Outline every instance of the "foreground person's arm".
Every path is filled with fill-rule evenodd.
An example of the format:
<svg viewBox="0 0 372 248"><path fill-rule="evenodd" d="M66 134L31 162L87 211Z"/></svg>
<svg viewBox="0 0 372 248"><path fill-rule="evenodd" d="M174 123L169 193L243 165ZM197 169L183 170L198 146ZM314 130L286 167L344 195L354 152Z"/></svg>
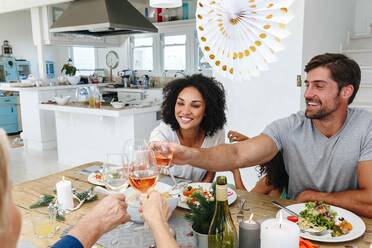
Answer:
<svg viewBox="0 0 372 248"><path fill-rule="evenodd" d="M278 151L274 141L267 135L262 134L256 137L237 143L220 145L210 148L205 149L199 148L192 148L172 143L168 143L173 152L173 161L177 164L190 164L211 171L224 171L261 164L268 161L274 157ZM156 142L151 145L156 146Z"/></svg>
<svg viewBox="0 0 372 248"><path fill-rule="evenodd" d="M169 207L165 201L162 198L159 192L154 191L150 193L149 197L146 199L142 199L142 206L140 210L141 214L145 221L149 226L151 230L155 240L157 248L174 248L178 247L178 246L170 231L170 228L167 222L170 216Z"/></svg>
<svg viewBox="0 0 372 248"><path fill-rule="evenodd" d="M324 201L332 205L338 206L349 210L357 214L365 217L372 218L372 181L370 178L372 174L372 160L359 162L357 171L359 188L360 189L347 191L332 193L320 192L309 190L304 191L297 196L296 200L300 202L312 201L319 200Z"/></svg>
<svg viewBox="0 0 372 248"><path fill-rule="evenodd" d="M66 237L63 238L52 247L55 248L78 248L82 247L87 248L93 246L100 237L105 233L113 229L120 224L127 222L130 218L126 211L125 199L124 195L111 195L106 197L97 204L93 209L80 219L78 223L73 227ZM80 246L78 245L80 242Z"/></svg>

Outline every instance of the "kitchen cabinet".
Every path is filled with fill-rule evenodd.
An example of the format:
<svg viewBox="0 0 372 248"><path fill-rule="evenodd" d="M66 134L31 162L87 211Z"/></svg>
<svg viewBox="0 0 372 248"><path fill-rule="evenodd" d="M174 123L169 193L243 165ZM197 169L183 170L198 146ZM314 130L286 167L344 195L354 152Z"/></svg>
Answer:
<svg viewBox="0 0 372 248"><path fill-rule="evenodd" d="M18 124L18 117L16 105L16 97L14 96L3 96L5 97L0 97L0 128L2 128L8 133L14 133L19 131Z"/></svg>
<svg viewBox="0 0 372 248"><path fill-rule="evenodd" d="M39 104L39 108L41 112L55 114L58 157L58 162L62 164L81 164L90 161L103 161L107 153L122 153L124 142L128 139L138 138L139 139L146 139L150 136L151 132L159 123L159 117L160 106L156 105L145 107L127 107L120 109L115 109L110 106L105 105L100 108L89 108L89 106L84 106L71 104L63 106L52 104Z"/></svg>

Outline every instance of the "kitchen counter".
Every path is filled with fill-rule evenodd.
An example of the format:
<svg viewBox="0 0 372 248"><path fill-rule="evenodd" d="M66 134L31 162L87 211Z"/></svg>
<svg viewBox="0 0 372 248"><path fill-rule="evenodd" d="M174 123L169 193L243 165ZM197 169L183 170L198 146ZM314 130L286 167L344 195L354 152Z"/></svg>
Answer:
<svg viewBox="0 0 372 248"><path fill-rule="evenodd" d="M4 83L0 83L0 90L7 91L19 92L20 106L22 125L22 131L21 136L24 141L24 146L26 149L42 151L45 150L51 150L55 149L57 145L56 136L55 120L53 112L40 111L38 105L42 102L53 100L55 95L69 95L74 100L76 88L90 86L91 84L68 85L35 87L11 87L12 84ZM103 84L98 84L99 87L107 86L107 82Z"/></svg>
<svg viewBox="0 0 372 248"><path fill-rule="evenodd" d="M39 109L44 110L48 110L64 112L82 114L101 116L112 117L120 117L130 115L147 113L156 111L160 111L160 107L159 105L144 107L127 107L116 109L109 105L104 105L100 108L91 108L87 105L83 105L74 103L74 104L63 105L51 104L39 104Z"/></svg>
<svg viewBox="0 0 372 248"><path fill-rule="evenodd" d="M16 92L29 91L51 91L58 90L75 89L81 87L86 87L94 84L86 84L68 85L49 86L45 86L35 87L37 86L31 87L17 87L11 86L11 83L5 83L1 84L0 82L0 90L5 91L12 91ZM99 84L95 84L94 85L98 85L100 87L104 87L108 85L108 83L103 83Z"/></svg>
<svg viewBox="0 0 372 248"><path fill-rule="evenodd" d="M90 108L86 105L71 104L62 106L54 104L38 104L39 112L52 113L55 117L55 121L57 142L58 162L62 164L78 164L85 163L89 161L104 161L106 153L122 153L125 140L135 138L144 139L148 139L151 132L159 123L160 115L160 105L145 107L128 107L120 109L116 109L108 105L98 108Z"/></svg>

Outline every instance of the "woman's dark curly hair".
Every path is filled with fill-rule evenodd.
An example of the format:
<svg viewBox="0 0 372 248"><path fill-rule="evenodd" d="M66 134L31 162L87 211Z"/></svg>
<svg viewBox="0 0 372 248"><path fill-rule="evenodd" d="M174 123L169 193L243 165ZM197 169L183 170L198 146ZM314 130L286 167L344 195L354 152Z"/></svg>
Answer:
<svg viewBox="0 0 372 248"><path fill-rule="evenodd" d="M271 185L275 188L279 189L281 193L284 189L288 191L288 175L286 171L284 162L281 151L280 153L279 151L276 156L270 161L264 164L260 165L259 172L261 176L266 174L267 178L267 185Z"/></svg>
<svg viewBox="0 0 372 248"><path fill-rule="evenodd" d="M201 74L195 74L193 75L171 81L164 87L163 92L164 100L162 104L162 117L164 122L170 125L173 130L178 130L180 127L175 116L175 105L179 94L185 87L194 87L200 92L205 102L205 113L200 125L206 136L213 136L218 130L223 128L226 121L225 108L226 108L224 87L221 83L212 78L204 76Z"/></svg>

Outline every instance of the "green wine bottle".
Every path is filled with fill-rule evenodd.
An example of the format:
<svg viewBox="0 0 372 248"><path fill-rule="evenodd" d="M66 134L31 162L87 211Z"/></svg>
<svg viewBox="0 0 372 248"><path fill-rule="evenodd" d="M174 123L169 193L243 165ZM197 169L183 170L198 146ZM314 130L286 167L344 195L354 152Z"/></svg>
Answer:
<svg viewBox="0 0 372 248"><path fill-rule="evenodd" d="M227 180L225 176L220 176L217 178L216 191L216 203L214 215L211 223L209 228L208 237L208 248L237 248L237 233L229 211L227 196Z"/></svg>

